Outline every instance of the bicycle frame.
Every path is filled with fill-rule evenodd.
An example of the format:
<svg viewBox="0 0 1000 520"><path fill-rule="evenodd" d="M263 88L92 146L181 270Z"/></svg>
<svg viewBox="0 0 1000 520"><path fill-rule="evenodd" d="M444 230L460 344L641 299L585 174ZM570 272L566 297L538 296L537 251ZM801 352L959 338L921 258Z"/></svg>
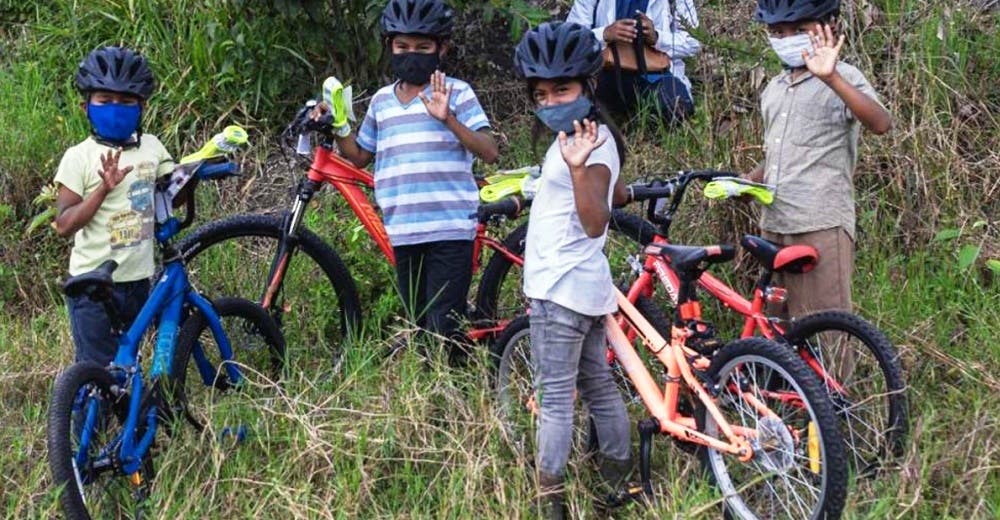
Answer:
<svg viewBox="0 0 1000 520"><path fill-rule="evenodd" d="M715 276L706 271L698 278L698 284L726 307L744 316L744 322L740 338L752 337L758 330L762 336L770 340L783 337L785 331L781 325L768 317L764 312L764 289L771 278L768 273L763 274L755 285L752 299L748 300ZM648 297L652 295L655 286L653 274L668 294L673 305L677 305L680 282L678 275L664 258L658 255L646 255L642 270L629 288L626 299L633 304L642 296ZM829 374L825 370L816 358L804 350L800 350L800 357L819 375L823 378L826 385L836 392L845 392L844 387ZM658 233L650 244L666 244L670 242ZM609 351L609 362L614 359Z"/></svg>
<svg viewBox="0 0 1000 520"><path fill-rule="evenodd" d="M672 327L672 338L668 343L622 293L616 289L619 308L618 316L611 314L606 316L607 336L612 352L625 371L652 417L658 419L660 432L736 456L742 461L749 461L754 455L748 440L757 434L753 429L729 424L719 410L714 401L694 374L687 358L692 356L695 360L695 368L703 369L708 367L709 360L685 345L690 332L677 326ZM678 404L682 381L697 396L718 424L727 440L721 440L698 431L693 417L679 415ZM643 342L646 347L667 369L667 380L662 391L651 375L619 322L619 317L627 321L630 328ZM768 407L747 392L741 392L749 405L765 416L777 416ZM687 319L700 319L700 313L695 311L683 317Z"/></svg>
<svg viewBox="0 0 1000 520"><path fill-rule="evenodd" d="M155 437L158 425L159 387L161 378L169 373L179 327L186 304L204 315L217 342L225 369L232 380L237 382L243 379L236 364L227 362L233 359L232 347L222 327L221 322L210 301L192 289L181 259L175 258L165 264L163 271L151 294L128 330L120 336L116 356L112 364L111 373L121 388L129 388L128 412L121 432L107 447L113 450L116 445L123 472L135 479L139 478L138 471ZM144 334L158 316L157 340L154 347L150 375L152 392L155 399L145 410L141 410L145 389L142 368L139 362L139 350ZM97 421L98 404L92 401L85 420L81 444L76 456L77 467L83 467L86 463L90 434ZM194 357L204 384L211 385L215 376L214 369L199 344L195 346ZM136 436L140 421L144 421L146 428L141 437ZM107 448L101 452L101 457L108 455Z"/></svg>
<svg viewBox="0 0 1000 520"><path fill-rule="evenodd" d="M306 176L308 183L300 187L291 210L286 217L284 232L289 236L284 237L270 269L267 288L261 302L264 308L270 308L282 282L292 250L288 247L287 238L294 239L296 232L301 224L306 207L318 188L324 183L330 184L337 189L390 264L395 265L394 252L382 221L362 187L374 190L373 174L356 166L324 146L316 146L314 150L314 157ZM473 275L481 268L481 254L484 247L494 250L516 265L523 265L523 258L507 250L500 241L486 234L487 224L478 221L473 248ZM474 341L494 335L503 329L505 322L484 328L468 330L467 336Z"/></svg>

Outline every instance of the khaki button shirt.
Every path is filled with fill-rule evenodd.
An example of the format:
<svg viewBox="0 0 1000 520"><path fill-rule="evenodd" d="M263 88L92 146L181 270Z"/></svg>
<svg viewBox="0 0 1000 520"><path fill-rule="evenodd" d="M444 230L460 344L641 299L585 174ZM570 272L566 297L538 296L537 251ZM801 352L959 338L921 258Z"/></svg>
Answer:
<svg viewBox="0 0 1000 520"><path fill-rule="evenodd" d="M776 186L775 202L763 210L761 224L762 230L782 234L796 234L838 227L843 227L853 240L855 232L854 190L852 177L857 160L857 146L860 123L838 95L822 81L807 71L792 82L790 72L786 71L771 80L762 93L761 106L765 129L765 182ZM862 73L853 66L840 62L836 68L843 78L866 95L878 101L877 94Z"/></svg>

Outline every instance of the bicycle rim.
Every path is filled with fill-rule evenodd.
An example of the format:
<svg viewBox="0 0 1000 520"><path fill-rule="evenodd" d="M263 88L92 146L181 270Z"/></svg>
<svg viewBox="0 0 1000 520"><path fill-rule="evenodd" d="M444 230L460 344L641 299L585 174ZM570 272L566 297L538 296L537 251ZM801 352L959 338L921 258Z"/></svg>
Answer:
<svg viewBox="0 0 1000 520"><path fill-rule="evenodd" d="M214 438L227 443L238 443L263 433L268 426L268 409L272 409L279 392L278 384L282 376L283 359L280 335L264 311L251 302L233 298L223 298L213 303L233 352L233 361L223 362L217 341L207 322L200 314L192 316L182 329L178 340L176 364L173 371L177 387L183 390L179 397L186 418L197 428Z"/></svg>
<svg viewBox="0 0 1000 520"><path fill-rule="evenodd" d="M824 315L806 318L806 329L797 329L797 325L793 325L794 343L800 354L820 374L827 373L833 376L840 388L824 380L824 388L828 393L842 424L842 432L851 466L859 476L870 476L876 474L884 460L901 453L907 430L905 388L894 350L882 334L861 328L854 330L842 322Z"/></svg>
<svg viewBox="0 0 1000 520"><path fill-rule="evenodd" d="M49 450L50 465L55 483L62 486L60 500L66 517L72 519L99 519L140 518L153 476L152 465L148 455L138 473L139 485L134 484L121 472L118 460L118 450L122 433L124 406L115 404L118 398L112 393L110 377L94 364L93 370L66 372L70 376L57 385L56 393L50 413Z"/></svg>
<svg viewBox="0 0 1000 520"><path fill-rule="evenodd" d="M736 356L717 370L715 377L722 391L716 404L729 424L750 429L756 433L757 441L751 441L755 452L754 458L745 463L715 450L705 450L705 459L715 482L725 497L725 508L728 515L743 519L800 519L825 517L828 485L831 480L823 427L799 383L785 368L766 357L751 354ZM741 378L745 380L747 390L776 414L777 418L763 416L737 392ZM704 430L709 436L722 437L721 429L710 414L704 413ZM786 401L790 393L802 399L798 403Z"/></svg>
<svg viewBox="0 0 1000 520"><path fill-rule="evenodd" d="M352 321L356 325L360 315L352 286L349 302L341 299L335 288L337 274L332 275L324 269L324 262L338 264L329 268L340 274L342 262L326 259L324 254L302 244L284 258L283 275L280 281L269 281L268 277L280 243L280 219L252 215L251 227L242 232L228 224L227 233L215 233L211 224L200 249L187 259L187 267L193 284L202 292L211 296L237 296L261 303L269 285L274 289L268 310L285 335L287 345L285 354L290 368L310 379L318 374L338 371L348 340L346 332ZM344 268L343 276L349 277Z"/></svg>

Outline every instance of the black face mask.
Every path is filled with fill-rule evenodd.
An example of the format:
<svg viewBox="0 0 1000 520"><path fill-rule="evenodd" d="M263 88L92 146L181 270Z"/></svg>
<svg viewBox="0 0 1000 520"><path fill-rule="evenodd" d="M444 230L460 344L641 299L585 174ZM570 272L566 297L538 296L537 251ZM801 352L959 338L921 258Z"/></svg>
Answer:
<svg viewBox="0 0 1000 520"><path fill-rule="evenodd" d="M422 85L428 83L433 72L438 69L440 62L440 57L438 53L425 54L425 53L410 52L408 53L392 54L390 63L392 71L399 80L412 85Z"/></svg>

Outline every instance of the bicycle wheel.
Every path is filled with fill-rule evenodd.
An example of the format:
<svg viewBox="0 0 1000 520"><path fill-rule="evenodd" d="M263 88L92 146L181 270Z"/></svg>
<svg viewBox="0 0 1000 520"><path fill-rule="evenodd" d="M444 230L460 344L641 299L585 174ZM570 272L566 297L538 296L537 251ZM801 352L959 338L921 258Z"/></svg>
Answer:
<svg viewBox="0 0 1000 520"><path fill-rule="evenodd" d="M842 434L847 444L849 461L857 475L870 475L876 473L883 459L901 455L905 448L905 441L908 431L908 409L904 381L898 355L889 339L874 326L858 316L842 311L828 311L809 315L794 321L784 338L796 348L802 358L818 372L842 422ZM830 374L841 388L837 388L821 375Z"/></svg>
<svg viewBox="0 0 1000 520"><path fill-rule="evenodd" d="M492 346L492 354L496 363L497 373L494 384L497 397L498 414L504 436L516 455L530 461L533 456L537 414L538 410L534 399L533 378L530 351L530 326L528 316L520 316L509 323Z"/></svg>
<svg viewBox="0 0 1000 520"><path fill-rule="evenodd" d="M844 446L837 418L827 395L821 388L815 374L790 349L761 338L749 338L732 342L719 350L712 360L708 375L718 386L717 405L729 425L750 429L753 433L748 438L754 451L753 458L747 462L711 449L700 449L701 457L712 479L724 494L724 509L728 517L746 519L775 519L838 518L843 508L846 490L847 466ZM720 426L702 405L697 410L698 423L708 435L722 436ZM765 405L773 414L762 413L750 404L754 399Z"/></svg>
<svg viewBox="0 0 1000 520"><path fill-rule="evenodd" d="M533 379L534 374L531 356L530 324L528 316L521 316L511 321L501 333L491 348L497 371L494 385L497 398L498 415L504 437L518 458L532 464L536 449L535 438L539 411L534 392ZM592 455L598 452L596 428L582 403L577 399L574 427L573 451L585 455Z"/></svg>
<svg viewBox="0 0 1000 520"><path fill-rule="evenodd" d="M128 395L114 391L115 383L107 370L95 363L81 362L68 367L56 380L49 409L47 435L48 459L54 485L60 490L59 501L66 518L72 520L115 518L139 518L153 478L152 459L147 455L140 467L137 477L138 484L134 484L121 471L118 448L128 404Z"/></svg>
<svg viewBox="0 0 1000 520"><path fill-rule="evenodd" d="M523 295L520 269L511 269L516 265L502 255L494 253L487 263L479 283L475 300L478 317L486 319L496 319L502 317L519 315L526 307L526 302ZM637 216L629 214L621 210L613 210L608 230L608 239L605 248L614 275L620 268L629 266L625 256L632 255L639 259L640 246L650 242L655 234L655 227ZM527 222L523 222L503 240L504 247L512 253L524 256ZM632 278L628 278L625 283L630 282Z"/></svg>
<svg viewBox="0 0 1000 520"><path fill-rule="evenodd" d="M361 323L361 308L353 279L338 254L316 235L306 229L300 229L295 253L288 258L285 275L268 310L285 335L290 348L286 353L290 365L307 374L313 374L339 365L350 335ZM214 222L198 228L179 243L178 248L184 256L191 280L204 294L238 296L254 301L262 301L268 282L267 277L278 248L283 226L283 218L273 215L239 215Z"/></svg>
<svg viewBox="0 0 1000 520"><path fill-rule="evenodd" d="M194 313L186 319L179 333L171 371L170 386L167 394L177 410L199 431L209 429L218 436L232 435L238 440L265 426L261 411L276 394L284 360L284 341L278 327L264 309L247 300L236 298L219 298L213 305L233 352L233 362L223 362L217 340L205 316L200 313Z"/></svg>

